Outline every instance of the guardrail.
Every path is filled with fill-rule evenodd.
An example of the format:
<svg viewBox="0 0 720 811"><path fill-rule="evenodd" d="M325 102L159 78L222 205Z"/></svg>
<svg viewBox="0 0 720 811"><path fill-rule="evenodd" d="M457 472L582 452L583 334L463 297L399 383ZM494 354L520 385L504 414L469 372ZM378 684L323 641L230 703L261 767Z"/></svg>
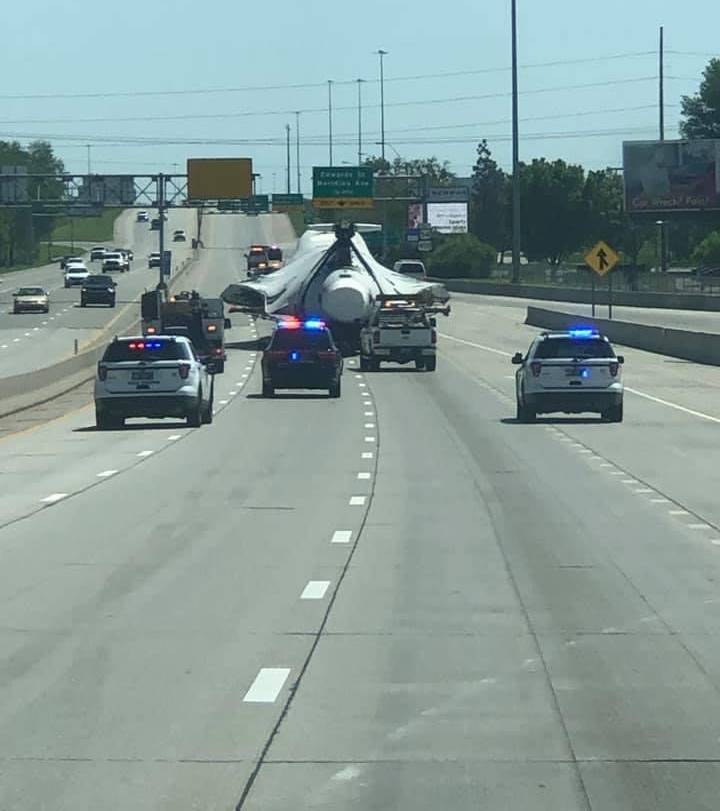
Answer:
<svg viewBox="0 0 720 811"><path fill-rule="evenodd" d="M580 323L594 326L614 343L672 357L710 365L720 365L720 335L716 334L664 328L620 321L586 317L532 306L527 308L526 324L552 330L565 330Z"/></svg>
<svg viewBox="0 0 720 811"><path fill-rule="evenodd" d="M128 306L96 336L72 356L45 368L0 379L0 418L44 403L63 395L94 378L96 364L100 358L110 337L117 334L125 334L140 326L139 310ZM197 256L187 258L178 266L169 283L169 290L174 289L196 260Z"/></svg>
<svg viewBox="0 0 720 811"><path fill-rule="evenodd" d="M572 303L592 304L592 294L590 289L554 287L541 285L515 285L487 280L433 278L432 281L442 283L451 292L522 298ZM614 305L650 308L695 310L702 311L720 312L720 296L700 293L669 293L613 291L612 301ZM598 286L595 296L595 304L604 305L608 303L608 289Z"/></svg>

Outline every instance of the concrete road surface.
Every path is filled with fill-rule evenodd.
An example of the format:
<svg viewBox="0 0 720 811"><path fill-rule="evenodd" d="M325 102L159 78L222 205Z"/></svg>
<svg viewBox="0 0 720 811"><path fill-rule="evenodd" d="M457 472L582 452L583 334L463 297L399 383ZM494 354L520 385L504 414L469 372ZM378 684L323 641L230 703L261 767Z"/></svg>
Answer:
<svg viewBox="0 0 720 811"><path fill-rule="evenodd" d="M218 381L215 423L194 431L169 421L98 434L89 407L1 439L0 486L0 809L174 809L489 809L527 811L711 811L720 793L720 656L716 642L720 608L720 509L716 501L720 370L627 350L626 423L605 425L594 418L549 418L527 426L515 423L510 353L526 347L534 332L502 304L458 301L451 319L442 319L438 371L434 374L398 367L364 375L348 363L340 401L311 392L261 399L256 336L268 331L236 317L228 371ZM196 272L224 285L250 233L239 219L217 216L205 239L209 248Z"/></svg>

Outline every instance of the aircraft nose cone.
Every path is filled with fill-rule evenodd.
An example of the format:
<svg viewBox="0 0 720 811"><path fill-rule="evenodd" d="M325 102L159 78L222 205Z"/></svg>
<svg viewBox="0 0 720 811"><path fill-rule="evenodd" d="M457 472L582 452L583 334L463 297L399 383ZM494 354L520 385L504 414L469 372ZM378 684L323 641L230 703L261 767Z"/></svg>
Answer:
<svg viewBox="0 0 720 811"><path fill-rule="evenodd" d="M356 278L348 277L330 277L324 286L322 297L322 307L327 316L332 320L343 322L352 322L366 317L370 306L370 293L367 286Z"/></svg>

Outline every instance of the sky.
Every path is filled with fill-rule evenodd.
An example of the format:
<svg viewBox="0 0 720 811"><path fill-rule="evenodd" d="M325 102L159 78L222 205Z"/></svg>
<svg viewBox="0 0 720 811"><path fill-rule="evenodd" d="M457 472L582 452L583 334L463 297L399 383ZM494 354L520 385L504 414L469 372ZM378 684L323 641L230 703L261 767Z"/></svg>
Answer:
<svg viewBox="0 0 720 811"><path fill-rule="evenodd" d="M0 139L26 142L39 137L50 139L70 172L92 172L140 174L161 171L183 173L187 157L253 157L259 192L286 192L286 125L291 127L291 189L297 191L296 122L300 124L301 190L310 194L312 166L329 164L328 81L332 81L334 164L358 163L358 86L362 97L363 155L380 153L379 49L384 49L386 157L439 157L460 177L470 174L478 141L486 137L496 160L507 170L511 162L510 0L365 0L362 4L325 0L172 0L108 2L104 0L33 0L8 5L3 12L3 47L0 51ZM681 96L696 93L703 69L712 56L719 56L717 0L604 0L518 0L521 159L560 158L592 168L621 165L621 141L658 137L658 30L666 27L666 138L677 137Z"/></svg>

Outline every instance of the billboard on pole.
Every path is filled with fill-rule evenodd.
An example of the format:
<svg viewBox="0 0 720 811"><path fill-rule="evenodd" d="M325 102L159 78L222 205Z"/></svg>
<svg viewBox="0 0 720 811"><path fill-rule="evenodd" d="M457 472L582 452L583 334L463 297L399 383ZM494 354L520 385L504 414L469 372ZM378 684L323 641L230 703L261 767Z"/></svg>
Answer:
<svg viewBox="0 0 720 811"><path fill-rule="evenodd" d="M200 158L187 160L188 190L188 200L228 200L252 197L252 158Z"/></svg>
<svg viewBox="0 0 720 811"><path fill-rule="evenodd" d="M463 234L468 232L468 204L464 202L436 203L429 202L427 205L427 223L433 228L440 233L447 234Z"/></svg>
<svg viewBox="0 0 720 811"><path fill-rule="evenodd" d="M623 143L623 157L626 211L633 213L647 212L656 213L679 211L696 211L720 209L720 139L693 141L636 141Z"/></svg>

